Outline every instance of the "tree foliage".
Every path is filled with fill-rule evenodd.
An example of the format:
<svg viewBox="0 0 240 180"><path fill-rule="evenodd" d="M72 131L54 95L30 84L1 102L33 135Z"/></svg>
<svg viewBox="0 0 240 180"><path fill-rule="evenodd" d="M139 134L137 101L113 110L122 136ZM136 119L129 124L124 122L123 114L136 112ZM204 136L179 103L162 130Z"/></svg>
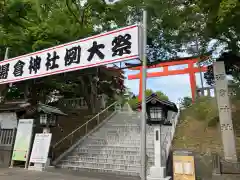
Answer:
<svg viewBox="0 0 240 180"><path fill-rule="evenodd" d="M10 56L12 57L17 56L72 41L99 33L99 31L94 28L98 25L102 25L102 31L110 29L104 24L99 24L99 22L104 22L98 20L98 13L102 14L106 12L106 5L99 1L89 1L84 5L79 4L80 2L68 0L64 1L58 0L11 0L7 1L1 1L0 6L0 45L0 58L3 59L6 47L10 47ZM31 98L34 103L41 101L45 102L49 95L57 92L67 98L83 96L91 109L94 109L94 102L97 98L98 95L104 93L113 98L116 93L120 93L124 90L123 79L124 81L123 72L114 68L108 68L101 66L102 67L93 68L35 79L14 83L12 87L5 88L5 93L7 98L20 98L24 97Z"/></svg>
<svg viewBox="0 0 240 180"><path fill-rule="evenodd" d="M192 104L192 98L188 97L184 97L181 102L181 105L185 108L187 108L191 106Z"/></svg>
<svg viewBox="0 0 240 180"><path fill-rule="evenodd" d="M148 88L145 92L146 96L147 97L153 94L153 93L157 95L159 98L159 99L164 100L169 100L168 96L166 96L163 92L159 91L154 92L153 90L149 89ZM137 104L140 102L137 96L132 96L131 100L130 98L128 102L130 106L134 109L135 109Z"/></svg>
<svg viewBox="0 0 240 180"><path fill-rule="evenodd" d="M216 101L214 97L202 96L198 98L197 98L194 103L190 106L183 110L182 114L184 117L184 119L192 119L200 121L204 121L206 123L206 127L209 126L216 126L219 120L218 115L218 111Z"/></svg>
<svg viewBox="0 0 240 180"><path fill-rule="evenodd" d="M151 96L149 95L155 94L162 100L169 100L168 96L166 96L163 92L159 91L155 91L154 93L154 91L150 89L146 89L146 93L145 91L146 95L146 97Z"/></svg>
<svg viewBox="0 0 240 180"><path fill-rule="evenodd" d="M138 21L141 19L141 10L144 6L148 13L148 47L150 57L154 60L161 59L168 59L176 56L178 52L186 52L192 54L200 54L210 50L210 49L215 50L220 48L218 47L223 47L223 51L227 51L239 52L239 36L240 29L238 21L240 17L239 10L240 12L240 2L237 0L221 0L217 1L197 0L145 0L141 1L129 0L121 0L115 7L119 8L126 15L131 17L130 23Z"/></svg>
<svg viewBox="0 0 240 180"><path fill-rule="evenodd" d="M223 61L225 65L225 70L227 75L231 75L234 78L235 82L240 82L240 56L237 55L232 52L225 52L227 53L223 53L216 61ZM204 77L209 85L214 85L215 81L214 80L214 74L213 65L209 65L206 73L204 73Z"/></svg>

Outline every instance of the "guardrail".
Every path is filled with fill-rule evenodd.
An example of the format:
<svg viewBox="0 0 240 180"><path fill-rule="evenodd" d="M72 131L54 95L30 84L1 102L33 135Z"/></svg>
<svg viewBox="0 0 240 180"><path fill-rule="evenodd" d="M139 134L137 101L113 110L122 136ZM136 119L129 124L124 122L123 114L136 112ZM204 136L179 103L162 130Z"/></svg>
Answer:
<svg viewBox="0 0 240 180"><path fill-rule="evenodd" d="M74 130L69 134L57 142L52 146L53 155L54 155L53 159L57 158L59 156L65 151L76 143L76 142L87 134L97 126L105 119L114 111L115 111L115 107L117 104L117 102L115 102L97 114L82 125L77 128Z"/></svg>

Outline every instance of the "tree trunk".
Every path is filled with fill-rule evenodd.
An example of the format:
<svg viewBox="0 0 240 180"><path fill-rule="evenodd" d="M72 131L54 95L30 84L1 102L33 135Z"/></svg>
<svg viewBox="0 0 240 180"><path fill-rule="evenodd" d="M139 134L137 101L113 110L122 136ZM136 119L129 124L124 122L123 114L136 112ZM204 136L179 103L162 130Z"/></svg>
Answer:
<svg viewBox="0 0 240 180"><path fill-rule="evenodd" d="M84 77L79 77L80 83L81 83L80 86L82 93L83 98L84 96L84 100L85 100L88 107L88 109L92 111L91 101L89 97L90 92L89 94L88 89L88 85L87 87L88 82L87 79L82 78Z"/></svg>
<svg viewBox="0 0 240 180"><path fill-rule="evenodd" d="M30 81L31 85L31 90L29 95L30 97L31 105L33 106L37 105L39 100L38 97L37 90L37 86L35 82L35 80L30 80L31 82Z"/></svg>
<svg viewBox="0 0 240 180"><path fill-rule="evenodd" d="M4 103L5 97L8 89L8 85L7 84L3 84L1 85L0 86L0 96L1 100L0 98L0 103Z"/></svg>
<svg viewBox="0 0 240 180"><path fill-rule="evenodd" d="M27 100L29 96L29 84L27 83L25 83L24 88L24 100Z"/></svg>
<svg viewBox="0 0 240 180"><path fill-rule="evenodd" d="M94 114L97 112L96 106L97 96L97 92L96 85L93 80L92 75L89 75L88 77L90 85L89 90L90 88L90 101L92 109L91 109Z"/></svg>

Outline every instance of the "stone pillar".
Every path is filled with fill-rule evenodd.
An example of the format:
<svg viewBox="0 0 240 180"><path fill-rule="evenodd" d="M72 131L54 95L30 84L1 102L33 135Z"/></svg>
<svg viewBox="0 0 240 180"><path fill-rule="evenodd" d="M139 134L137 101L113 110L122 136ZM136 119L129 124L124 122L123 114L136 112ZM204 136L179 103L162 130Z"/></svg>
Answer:
<svg viewBox="0 0 240 180"><path fill-rule="evenodd" d="M46 164L39 165L44 167L42 168L46 168L49 167L51 160L49 157L49 156L48 154L48 158ZM43 134L47 134L50 133L50 128L48 127L44 127L43 130ZM53 153L51 152L48 153L51 154ZM51 142L50 145L51 147ZM51 151L51 148L50 149Z"/></svg>
<svg viewBox="0 0 240 180"><path fill-rule="evenodd" d="M233 128L231 107L229 95L228 90L228 81L226 77L225 67L224 62L220 61L221 62L215 62L214 65L214 74L216 94L217 101L219 113L219 117L221 130L223 147L224 151L224 158L227 160L233 161L237 161L236 148L234 131Z"/></svg>
<svg viewBox="0 0 240 180"><path fill-rule="evenodd" d="M150 167L150 173L148 177L147 176L147 180L167 180L171 179L171 177L167 177L166 174L166 167L162 164L165 164L166 162L163 163L162 149L162 144L161 140L162 140L161 136L162 136L161 130L161 126L158 124L159 125L154 125L154 135L155 133L154 142L154 166Z"/></svg>

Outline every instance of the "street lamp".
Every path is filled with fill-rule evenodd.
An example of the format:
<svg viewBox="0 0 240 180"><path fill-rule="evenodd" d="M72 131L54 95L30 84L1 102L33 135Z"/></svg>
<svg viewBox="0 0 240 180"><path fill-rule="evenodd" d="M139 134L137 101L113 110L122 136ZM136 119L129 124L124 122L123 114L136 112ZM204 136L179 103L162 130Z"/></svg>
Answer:
<svg viewBox="0 0 240 180"><path fill-rule="evenodd" d="M39 120L40 126L43 127L43 133L50 133L50 128L55 127L56 127L58 118L58 116L66 116L66 114L64 113L59 109L55 107L49 106L41 103L40 102L38 106Z"/></svg>
<svg viewBox="0 0 240 180"><path fill-rule="evenodd" d="M152 125L157 125L172 126L172 124L170 120L168 118L168 111L178 112L176 105L173 103L169 101L164 101L159 99L156 94L153 94L147 98L146 101L146 106L147 120L147 124Z"/></svg>
<svg viewBox="0 0 240 180"><path fill-rule="evenodd" d="M40 116L40 125L44 127L55 127L57 122L57 116L54 114L49 114L41 113Z"/></svg>
<svg viewBox="0 0 240 180"><path fill-rule="evenodd" d="M165 168L162 163L162 153L161 131L162 126L172 126L172 123L170 119L172 117L168 117L168 112L177 113L178 111L176 104L169 101L159 99L157 95L153 94L146 98L146 114L147 124L153 126L154 126L154 136L155 134L154 141L154 147L155 161L154 166L150 167L150 175L146 178L149 180L161 179L161 180L165 179L169 179L169 177L166 177L166 173ZM141 107L141 104L137 105Z"/></svg>

